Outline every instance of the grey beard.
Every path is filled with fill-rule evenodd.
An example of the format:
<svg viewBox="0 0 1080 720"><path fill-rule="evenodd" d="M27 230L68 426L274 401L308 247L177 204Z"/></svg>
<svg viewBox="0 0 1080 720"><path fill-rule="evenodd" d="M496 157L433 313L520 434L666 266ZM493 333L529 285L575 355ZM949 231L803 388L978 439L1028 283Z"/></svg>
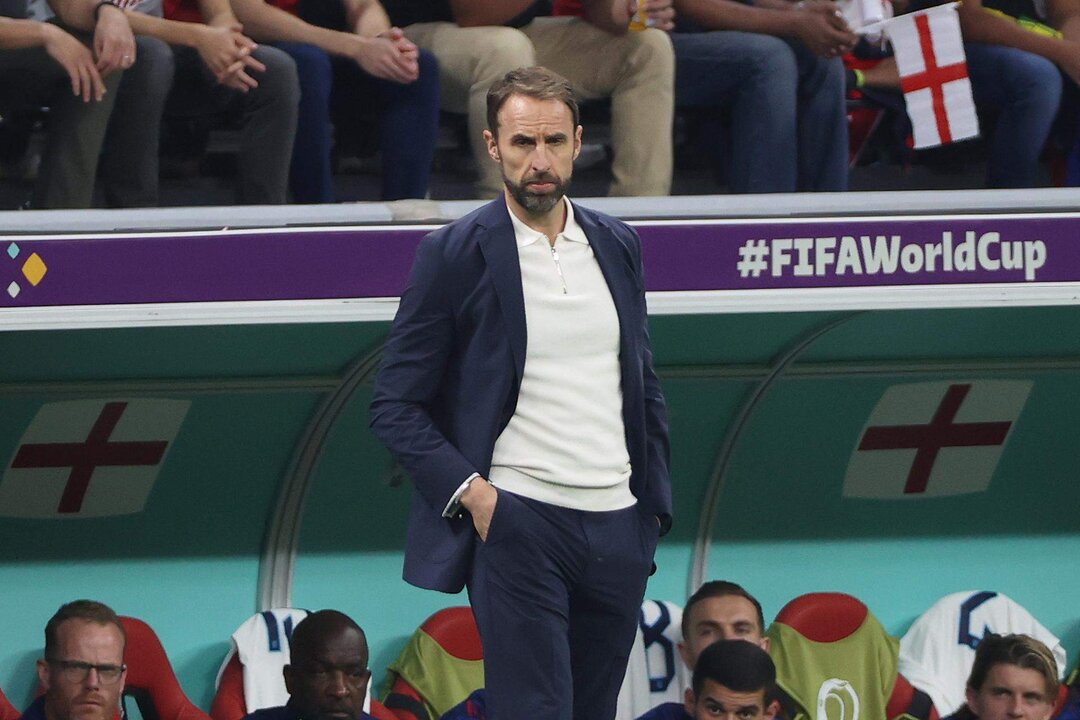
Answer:
<svg viewBox="0 0 1080 720"><path fill-rule="evenodd" d="M555 191L549 194L541 195L529 192L526 184L518 185L504 175L504 183L513 198L531 215L541 216L551 211L564 197L570 185L570 178L564 181L556 179L554 175L545 175L529 179L533 181L555 182L556 186Z"/></svg>

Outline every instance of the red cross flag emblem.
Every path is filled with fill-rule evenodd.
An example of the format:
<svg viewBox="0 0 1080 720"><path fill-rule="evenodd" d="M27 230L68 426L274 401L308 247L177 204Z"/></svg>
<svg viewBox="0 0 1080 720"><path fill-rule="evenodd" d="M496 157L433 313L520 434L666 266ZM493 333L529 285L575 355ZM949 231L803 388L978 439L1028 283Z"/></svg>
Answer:
<svg viewBox="0 0 1080 720"><path fill-rule="evenodd" d="M889 387L874 408L860 436L846 472L843 489L844 497L880 499L940 497L981 492L987 490L1010 434L1025 404L1032 386L1032 382L987 380L906 384Z"/></svg>
<svg viewBox="0 0 1080 720"><path fill-rule="evenodd" d="M912 122L914 145L917 150L977 136L979 128L966 62L958 15L954 2L914 13L899 16L887 22L883 27L893 46L908 114Z"/></svg>
<svg viewBox="0 0 1080 720"><path fill-rule="evenodd" d="M137 513L143 510L157 476L190 405L186 400L138 399L134 400L85 400L50 403L43 405L28 426L0 480L0 516L31 518L95 517Z"/></svg>

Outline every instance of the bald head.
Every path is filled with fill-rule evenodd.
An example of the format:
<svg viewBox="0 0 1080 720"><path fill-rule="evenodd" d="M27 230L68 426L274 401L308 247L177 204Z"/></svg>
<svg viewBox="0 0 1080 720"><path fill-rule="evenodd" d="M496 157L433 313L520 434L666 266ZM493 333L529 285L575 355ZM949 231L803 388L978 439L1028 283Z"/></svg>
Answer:
<svg viewBox="0 0 1080 720"><path fill-rule="evenodd" d="M290 696L289 704L306 720L356 720L361 717L370 672L367 668L368 650L365 634L358 624L346 615L334 610L322 610L309 615L296 626L291 639L290 663L284 670L286 686Z"/></svg>
<svg viewBox="0 0 1080 720"><path fill-rule="evenodd" d="M290 640L291 662L295 664L311 659L312 655L317 655L329 645L342 640L349 640L361 646L365 666L368 658L368 650L366 636L358 624L344 613L334 610L320 610L309 615L297 625Z"/></svg>

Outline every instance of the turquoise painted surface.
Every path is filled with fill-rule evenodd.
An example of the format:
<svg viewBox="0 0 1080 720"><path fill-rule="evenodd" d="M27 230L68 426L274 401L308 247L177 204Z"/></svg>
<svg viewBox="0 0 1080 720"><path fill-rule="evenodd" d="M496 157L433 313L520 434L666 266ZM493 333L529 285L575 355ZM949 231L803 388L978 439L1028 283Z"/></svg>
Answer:
<svg viewBox="0 0 1080 720"><path fill-rule="evenodd" d="M77 561L42 563L6 563L0 567L0 606L7 617L18 621L5 624L0 649L0 686L16 706L25 707L32 699L36 684L34 661L42 654L44 623L62 603L82 596L104 601L121 613L143 618L157 631L185 690L196 704L208 709L212 696L215 674L227 651L229 634L253 611L258 565L256 557L165 558L131 559L120 561Z"/></svg>

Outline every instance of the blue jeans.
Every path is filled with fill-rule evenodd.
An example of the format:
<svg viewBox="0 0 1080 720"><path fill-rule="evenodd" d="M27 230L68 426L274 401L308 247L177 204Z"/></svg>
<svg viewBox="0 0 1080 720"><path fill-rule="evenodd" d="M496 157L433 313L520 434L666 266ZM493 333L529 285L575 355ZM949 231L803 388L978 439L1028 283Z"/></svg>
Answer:
<svg viewBox="0 0 1080 720"><path fill-rule="evenodd" d="M1039 157L1046 142L1060 105L1063 87L1061 74L1054 63L1042 57L1025 51L1003 46L969 42L965 47L974 100L980 111L990 110L997 113L997 124L990 142L990 155L987 172L987 186L994 188L1034 187L1037 181Z"/></svg>
<svg viewBox="0 0 1080 720"><path fill-rule="evenodd" d="M337 201L331 169L331 152L336 124L337 132L348 132L350 123L363 107L374 104L379 110L379 135L383 169L382 199L424 198L427 194L438 129L439 90L438 69L434 56L423 50L420 54L420 78L416 81L405 85L369 76L354 61L332 57L316 46L298 43L279 43L275 46L286 52L296 63L301 92L296 138L293 149L290 183L294 203L328 203Z"/></svg>
<svg viewBox="0 0 1080 720"><path fill-rule="evenodd" d="M848 142L843 63L816 57L801 43L763 34L734 31L713 31L696 33L672 33L676 59L675 101L678 108L713 108L730 110L732 145L729 188L734 192L842 191L848 189Z"/></svg>

